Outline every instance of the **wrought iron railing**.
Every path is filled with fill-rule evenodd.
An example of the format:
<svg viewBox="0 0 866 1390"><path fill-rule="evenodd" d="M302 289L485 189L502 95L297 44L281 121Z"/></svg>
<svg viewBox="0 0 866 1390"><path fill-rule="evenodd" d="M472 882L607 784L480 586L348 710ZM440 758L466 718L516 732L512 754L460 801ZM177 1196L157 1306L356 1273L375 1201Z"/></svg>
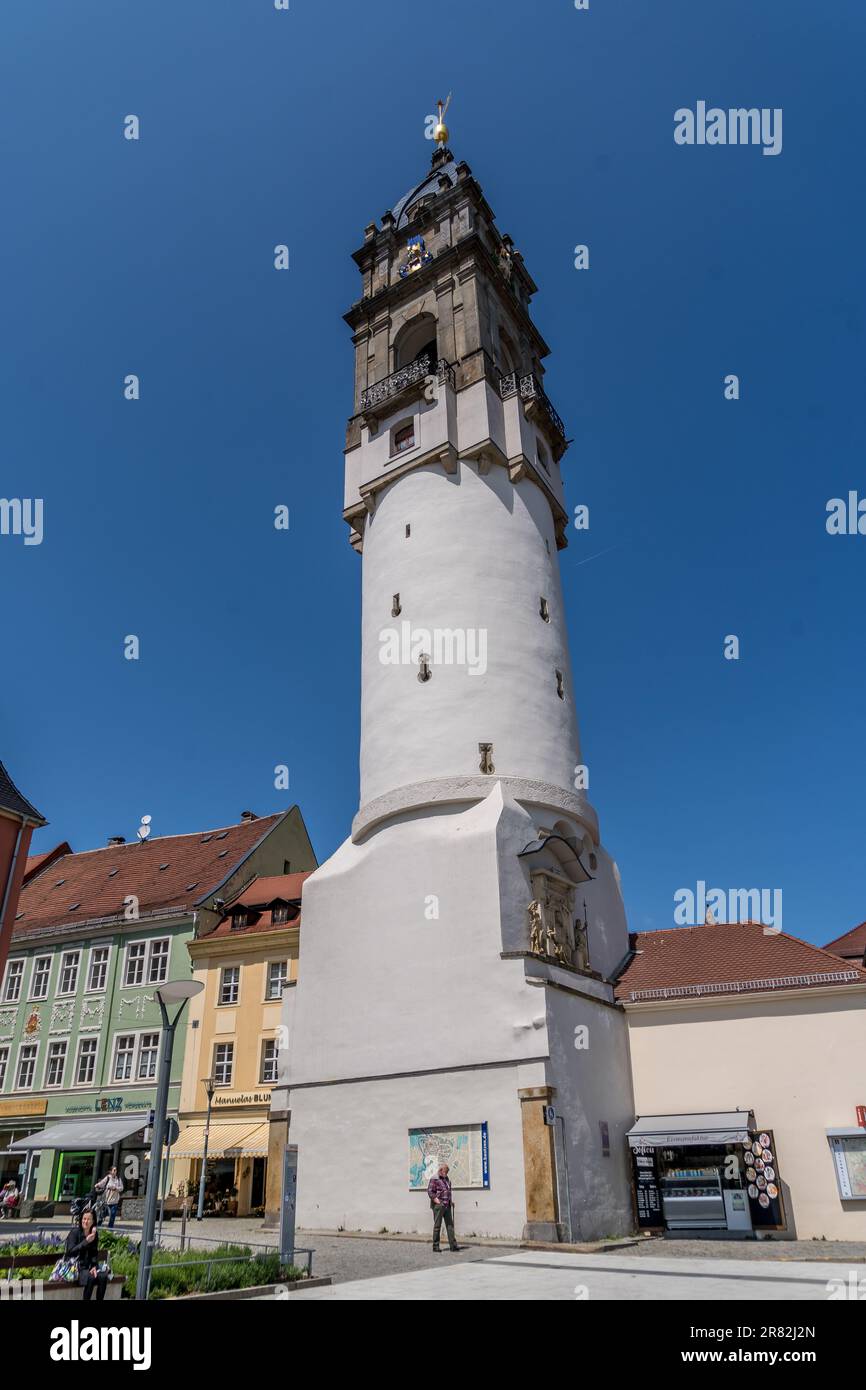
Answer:
<svg viewBox="0 0 866 1390"><path fill-rule="evenodd" d="M419 382L431 374L431 360L429 355L424 355L371 386L362 391L360 403L360 411L365 413ZM453 387L455 383L454 368L443 358L436 363L436 374L441 385L446 381Z"/></svg>
<svg viewBox="0 0 866 1390"><path fill-rule="evenodd" d="M500 393L503 399L519 392L522 399L536 399L546 413L552 425L564 441L566 437L565 426L537 378L533 373L520 376L516 372L500 378Z"/></svg>

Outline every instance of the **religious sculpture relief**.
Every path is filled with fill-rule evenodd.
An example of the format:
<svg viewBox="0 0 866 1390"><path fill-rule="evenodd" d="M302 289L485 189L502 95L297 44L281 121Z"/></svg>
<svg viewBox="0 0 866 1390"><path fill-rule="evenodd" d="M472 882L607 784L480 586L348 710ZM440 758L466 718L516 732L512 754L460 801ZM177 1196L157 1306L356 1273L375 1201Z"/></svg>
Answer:
<svg viewBox="0 0 866 1390"><path fill-rule="evenodd" d="M532 873L531 880L535 898L528 904L529 932L529 950L531 954L544 957L564 966L581 969L588 969L588 956L586 944L586 922L575 921L573 898L575 885L546 869Z"/></svg>

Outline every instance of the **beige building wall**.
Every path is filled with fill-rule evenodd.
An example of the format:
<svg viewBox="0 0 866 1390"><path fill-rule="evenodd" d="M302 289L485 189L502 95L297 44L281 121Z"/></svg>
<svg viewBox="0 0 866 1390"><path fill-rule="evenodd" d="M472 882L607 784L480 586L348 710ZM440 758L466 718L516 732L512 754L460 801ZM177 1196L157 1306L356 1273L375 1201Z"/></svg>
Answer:
<svg viewBox="0 0 866 1390"><path fill-rule="evenodd" d="M856 1127L855 1107L866 1102L866 990L861 986L733 998L627 1005L636 1112L641 1115L753 1109L758 1128L773 1130L790 1237L866 1240L866 1201L841 1202L826 1129Z"/></svg>

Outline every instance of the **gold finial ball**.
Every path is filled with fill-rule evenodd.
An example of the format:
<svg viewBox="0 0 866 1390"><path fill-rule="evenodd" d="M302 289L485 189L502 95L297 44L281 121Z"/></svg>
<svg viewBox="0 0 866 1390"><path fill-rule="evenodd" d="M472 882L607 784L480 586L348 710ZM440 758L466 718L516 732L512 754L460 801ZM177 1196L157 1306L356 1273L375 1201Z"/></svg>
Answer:
<svg viewBox="0 0 866 1390"><path fill-rule="evenodd" d="M433 139L440 144L446 144L449 138L449 133L447 125L443 121L439 121L433 131Z"/></svg>

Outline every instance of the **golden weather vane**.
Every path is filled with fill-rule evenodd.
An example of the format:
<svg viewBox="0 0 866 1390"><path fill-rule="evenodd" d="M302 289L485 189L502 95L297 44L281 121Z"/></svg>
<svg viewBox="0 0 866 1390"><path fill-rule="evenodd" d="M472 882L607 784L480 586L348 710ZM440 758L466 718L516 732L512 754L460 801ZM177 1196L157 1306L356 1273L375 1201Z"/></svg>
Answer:
<svg viewBox="0 0 866 1390"><path fill-rule="evenodd" d="M439 115L438 122L434 128L433 137L436 142L441 145L445 145L449 138L449 131L444 119L451 101L451 95L450 91L444 105L441 100L436 101Z"/></svg>

